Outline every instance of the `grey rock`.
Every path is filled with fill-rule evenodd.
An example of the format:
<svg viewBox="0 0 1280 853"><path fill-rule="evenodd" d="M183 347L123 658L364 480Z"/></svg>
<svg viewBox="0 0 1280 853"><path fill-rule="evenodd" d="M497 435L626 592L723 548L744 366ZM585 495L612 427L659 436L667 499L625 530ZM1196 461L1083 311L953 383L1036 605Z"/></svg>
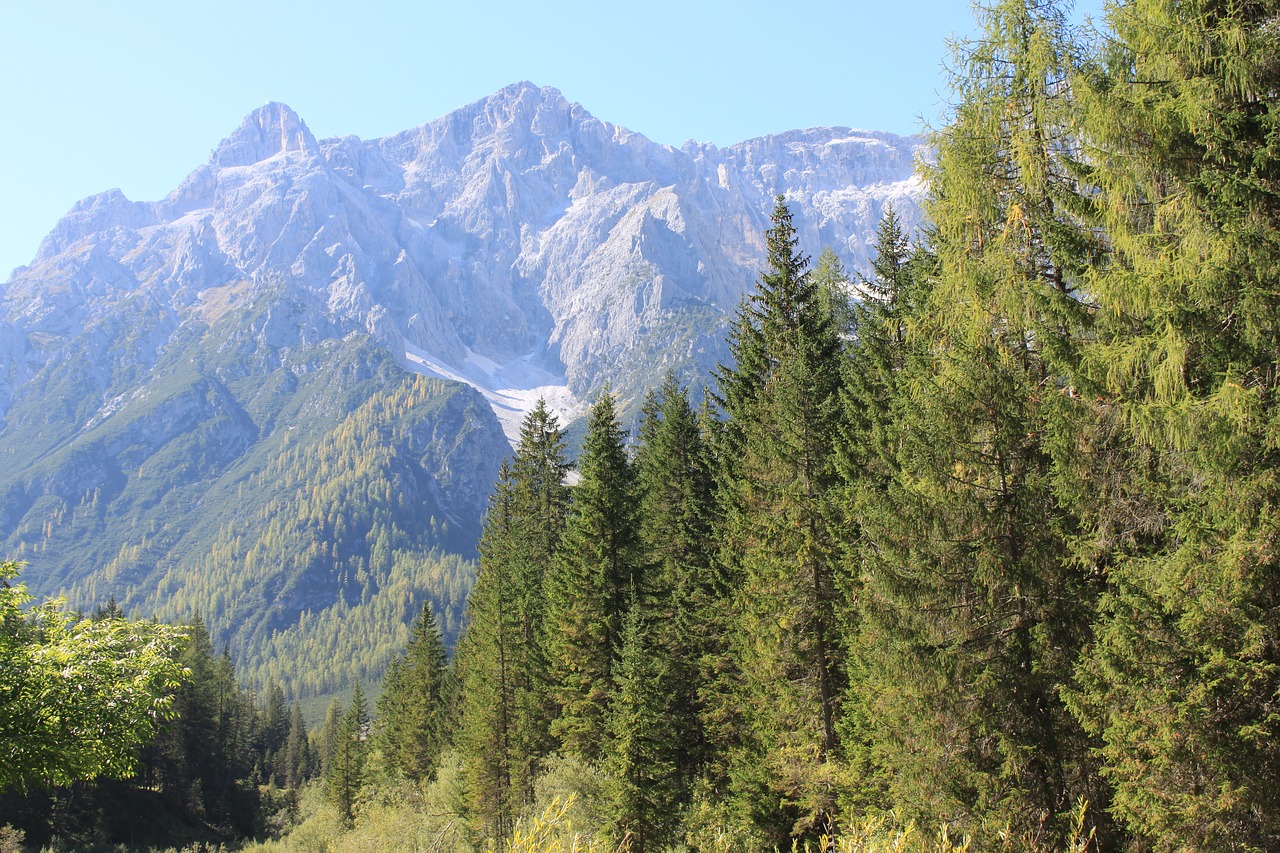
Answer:
<svg viewBox="0 0 1280 853"><path fill-rule="evenodd" d="M918 222L921 187L913 172L921 140L837 127L790 131L722 148L690 142L678 150L598 119L553 90L521 82L418 128L371 142L347 136L317 141L293 110L273 102L254 112L169 197L154 203L131 202L115 190L84 200L56 225L31 264L16 271L0 297L0 416L13 393L66 341L140 294L175 313L175 327L207 315L226 289L270 280L319 297L332 330L363 329L400 355L409 345L485 390L496 379L468 368L476 356L503 366L520 361L560 378L570 396L585 399L607 382L630 398L661 379L649 366L681 369L692 382L726 355L722 341L726 322L764 263L763 235L776 195L788 197L806 251L832 246L850 271L866 268L869 238L890 203L910 226ZM268 316L261 332L274 347L299 337ZM697 335L671 335L671 328L697 327Z"/></svg>

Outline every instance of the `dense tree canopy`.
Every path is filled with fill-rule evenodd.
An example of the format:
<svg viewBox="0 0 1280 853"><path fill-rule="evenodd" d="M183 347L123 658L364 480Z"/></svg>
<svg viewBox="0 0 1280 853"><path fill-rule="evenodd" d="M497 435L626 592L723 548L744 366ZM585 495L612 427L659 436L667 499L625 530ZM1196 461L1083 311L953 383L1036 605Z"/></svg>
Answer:
<svg viewBox="0 0 1280 853"><path fill-rule="evenodd" d="M733 362L719 368L699 414L673 376L644 401L633 439L607 390L593 404L574 476L559 423L542 402L529 415L491 496L465 632L452 665L430 605L385 681L373 740L362 693L334 705L315 742L338 820L358 824L364 787L395 784L406 800L452 798L447 813L499 850L563 792L592 824L580 828L611 849L791 849L837 835L907 844L906 820L944 849L958 836L972 849L1141 851L1280 850L1280 284L1280 20L1272 2L1124 0L1110 4L1100 39L1072 30L1066 0L989 0L978 5L978 35L958 45L952 72L953 108L930 140L928 220L915 234L885 209L869 269L849 276L829 250L810 271L795 212L780 197L765 237L766 265L740 305L728 335ZM256 780L294 785L314 771L298 708L269 686L263 710L234 688L234 672L197 619L178 636L104 610L99 620L74 620L49 605L21 613L26 598L6 563L0 608L0 786L128 773L139 745L151 783L205 818L230 823ZM375 533L361 559L393 573L398 560ZM76 672L87 701L71 702L63 672ZM182 667L194 677L172 692Z"/></svg>
<svg viewBox="0 0 1280 853"><path fill-rule="evenodd" d="M52 602L22 610L31 600L23 585L13 582L19 572L18 563L3 562L0 571L0 790L13 786L65 784L102 775L124 777L136 772L139 748L150 740L171 709L183 670L175 655L182 642L182 633L174 628L113 617L95 620L77 619Z"/></svg>

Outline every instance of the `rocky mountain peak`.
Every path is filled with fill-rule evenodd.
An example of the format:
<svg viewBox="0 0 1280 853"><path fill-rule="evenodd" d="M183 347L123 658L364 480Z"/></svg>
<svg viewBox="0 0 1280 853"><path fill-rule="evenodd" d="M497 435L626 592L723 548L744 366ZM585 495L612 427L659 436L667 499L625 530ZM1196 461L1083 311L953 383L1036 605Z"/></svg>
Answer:
<svg viewBox="0 0 1280 853"><path fill-rule="evenodd" d="M55 228L34 263L14 276L0 305L0 321L23 322L30 355L13 374L23 382L66 345L67 330L87 329L136 293L150 292L183 322L221 317L230 301L225 289L268 284L313 305L307 322L341 335L358 328L417 370L467 381L483 390L510 429L538 396L563 396L566 420L606 382L634 400L669 367L694 383L725 357L724 328L765 261L763 235L776 194L788 196L803 245L813 254L831 245L851 272L865 267L878 220L888 204L911 226L918 222L921 186L913 171L921 140L840 127L789 131L725 147L691 144L677 150L595 117L557 90L522 80L424 125L383 139L364 141L351 135L317 141L290 107L272 102L251 113L177 189L159 203L133 202L111 192L82 202ZM5 406L0 376L0 417Z"/></svg>
<svg viewBox="0 0 1280 853"><path fill-rule="evenodd" d="M237 129L219 144L211 158L212 163L219 167L249 166L272 158L282 153L318 154L319 147L313 135L298 115L287 105L276 102L269 102L248 115Z"/></svg>

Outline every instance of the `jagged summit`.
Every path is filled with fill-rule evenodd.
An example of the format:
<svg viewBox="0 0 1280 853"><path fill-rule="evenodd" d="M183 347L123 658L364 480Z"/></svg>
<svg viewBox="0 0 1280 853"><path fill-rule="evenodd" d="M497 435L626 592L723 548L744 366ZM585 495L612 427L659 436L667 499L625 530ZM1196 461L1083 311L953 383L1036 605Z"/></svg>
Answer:
<svg viewBox="0 0 1280 853"><path fill-rule="evenodd" d="M358 329L398 355L403 364L465 379L489 391L526 401L534 389L561 385L570 409L608 381L624 398L639 394L669 367L700 384L705 370L724 358L724 325L764 262L763 234L777 193L790 199L801 241L813 255L829 244L852 271L866 265L868 242L887 203L909 224L916 220L921 186L913 174L919 139L839 128L787 131L722 148L694 144L676 149L599 119L552 87L520 81L415 129L369 142L352 136L316 140L300 117L285 104L269 103L254 111L167 198L157 202L132 202L112 192L82 202L59 223L30 267L18 270L0 298L0 319L22 324L25 353L9 371L11 389L38 370L65 336L88 328L141 292L172 313L175 327L219 317L229 303L211 296L241 283L266 284L319 301L307 330L270 326L274 343ZM0 418L6 407L4 373L0 370Z"/></svg>
<svg viewBox="0 0 1280 853"><path fill-rule="evenodd" d="M320 150L316 140L300 117L287 105L276 102L269 102L247 116L238 128L218 145L211 157L211 164L222 168L253 165L283 153L317 154Z"/></svg>
<svg viewBox="0 0 1280 853"><path fill-rule="evenodd" d="M163 200L135 202L112 190L83 200L56 225L33 261L0 286L0 538L9 554L39 553L39 590L91 605L110 595L158 616L179 600L224 627L240 661L271 659L277 638L304 634L303 612L320 621L367 607L394 620L414 593L385 582L387 556L410 551L367 530L370 516L345 516L347 490L397 510L378 529L472 549L490 484L524 413L543 397L567 425L605 384L632 406L670 370L697 388L715 363L729 361L723 337L739 300L766 264L763 236L777 192L787 195L805 252L832 246L850 270L865 268L869 244L888 203L908 225L918 220L919 181L912 175L919 139L827 128L778 134L729 146L668 147L595 117L554 89L521 82L412 130L374 141L347 136L317 140L291 108L272 102L253 112ZM359 465L307 468L297 486L278 479L273 459L301 460L349 434L360 448L403 450L360 456ZM473 386L412 381L408 369ZM262 503L277 484L289 503ZM332 512L312 502L332 490Z"/></svg>

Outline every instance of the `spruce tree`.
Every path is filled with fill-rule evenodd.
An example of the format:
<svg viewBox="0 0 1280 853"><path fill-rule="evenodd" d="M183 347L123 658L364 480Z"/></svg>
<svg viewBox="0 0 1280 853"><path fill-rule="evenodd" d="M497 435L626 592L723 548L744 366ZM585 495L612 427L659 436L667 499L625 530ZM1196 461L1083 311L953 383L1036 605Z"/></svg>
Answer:
<svg viewBox="0 0 1280 853"><path fill-rule="evenodd" d="M284 768L286 784L290 789L298 789L304 781L313 775L313 757L310 746L306 724L299 703L295 702L292 707L289 730L285 749Z"/></svg>
<svg viewBox="0 0 1280 853"><path fill-rule="evenodd" d="M546 661L543 646L544 578L562 534L568 498L563 438L556 419L541 400L525 419L514 460L503 463L491 500L481 540L479 573L467 605L469 624L457 652L461 683L459 748L468 778L472 811L483 832L501 840L510 832L514 819L532 800L540 760L550 752L551 705L547 693Z"/></svg>
<svg viewBox="0 0 1280 853"><path fill-rule="evenodd" d="M933 268L929 252L922 246L911 248L891 206L882 218L873 245L872 276L861 278L859 288L864 298L851 307L853 335L848 347L841 393L841 439L835 452L840 481L837 503L847 587L842 598L847 604L839 615L842 633L850 646L847 664L851 696L842 706L839 724L846 758L845 779L840 796L854 813L884 803L881 798L885 785L873 749L875 737L866 702L859 700L873 684L874 668L858 646L890 641L870 630L874 623L864 624L859 613L859 577L865 561L863 549L874 544L874 540L863 541L863 524L882 531L895 528L898 519L887 494L895 477L901 474L900 445L900 407L911 406L901 387L907 362L920 357L920 343L907 337L907 329L922 307Z"/></svg>
<svg viewBox="0 0 1280 853"><path fill-rule="evenodd" d="M145 758L164 798L181 812L213 824L249 833L257 813L256 790L241 784L254 773L254 729L258 714L253 698L240 690L228 651L216 654L204 620L197 615L187 627L187 641L179 660L190 674L175 695L174 718L164 727Z"/></svg>
<svg viewBox="0 0 1280 853"><path fill-rule="evenodd" d="M715 551L712 529L714 486L708 448L700 425L685 391L670 372L641 422L636 468L640 499L640 537L643 551L644 573L638 601L670 673L670 700L665 711L667 722L664 730L682 789L688 791L711 757L705 726L706 705L701 694L706 664L719 638L714 636L721 597L713 567Z"/></svg>
<svg viewBox="0 0 1280 853"><path fill-rule="evenodd" d="M437 761L446 743L449 711L447 689L447 656L440 630L429 601L415 622L404 654L393 661L383 681L383 691L377 702L380 743L389 765L416 781L430 781L434 774Z"/></svg>
<svg viewBox="0 0 1280 853"><path fill-rule="evenodd" d="M1116 790L1114 810L1155 849L1274 849L1280 845L1280 719L1275 710L1280 668L1280 559L1275 508L1280 502L1280 407L1276 404L1280 345L1280 145L1277 141L1280 39L1273 2L1135 0L1110 8L1107 49L1078 86L1099 187L1097 211L1115 254L1088 282L1098 309L1098 333L1087 350L1081 397L1092 402L1096 425L1086 438L1093 469L1081 492L1091 533L1080 550L1109 580L1099 637L1080 666L1083 683L1072 704L1105 744L1106 774Z"/></svg>
<svg viewBox="0 0 1280 853"><path fill-rule="evenodd" d="M265 705L256 739L256 749L260 756L264 773L271 783L281 787L285 786L287 774L284 764L284 750L288 736L290 723L288 706L282 689L278 683L271 681L268 685Z"/></svg>
<svg viewBox="0 0 1280 853"><path fill-rule="evenodd" d="M1042 0L999 0L980 10L981 37L961 48L954 85L958 101L951 124L933 137L938 159L928 170L931 251L937 256L927 292L908 319L904 349L893 302L874 309L859 354L876 373L858 392L866 433L880 448L845 469L858 480L854 556L861 575L851 637L850 743L862 772L881 786L881 805L898 807L922 822L957 824L990 846L1003 825L1019 838L1062 839L1061 815L1081 796L1091 802L1093 819L1105 818L1106 792L1098 783L1091 742L1061 701L1072 682L1074 658L1088 639L1094 593L1088 575L1074 564L1069 546L1076 519L1058 500L1051 447L1068 431L1070 400L1063 392L1088 320L1078 292L1082 275L1098 252L1091 231L1080 223L1079 146L1070 101L1071 44L1060 5ZM892 223L886 223L876 278L897 295L902 256Z"/></svg>
<svg viewBox="0 0 1280 853"><path fill-rule="evenodd" d="M836 629L836 554L828 502L835 479L834 457L841 343L833 320L799 250L791 213L779 197L766 238L769 267L739 311L729 344L736 364L719 369L720 398L728 416L723 450L721 559L739 580L733 596L734 652L741 666L739 695L745 722L731 771L738 807L775 843L783 843L789 833L826 830L834 815L830 779L838 746L835 726L842 687L841 651Z"/></svg>
<svg viewBox="0 0 1280 853"><path fill-rule="evenodd" d="M623 629L612 667L612 687L601 763L610 775L610 816L619 837L627 836L632 850L657 849L675 839L682 811L709 759L699 687L711 626L703 617L712 614L717 603L709 574L713 549L709 520L712 486L702 433L684 390L669 373L659 394L649 393L642 410L635 464L639 506L640 567L622 623Z"/></svg>
<svg viewBox="0 0 1280 853"><path fill-rule="evenodd" d="M562 752L591 761L599 758L606 735L609 699L613 689L612 666L621 645L622 624L628 605L628 591L640 584L635 478L611 393L603 391L591 409L578 467L580 480L573 490L569 516L556 558L546 583L547 615L545 627L552 697L558 708L551 732L560 741Z"/></svg>
<svg viewBox="0 0 1280 853"><path fill-rule="evenodd" d="M320 776L327 777L332 759L337 732L344 712L343 704L335 696L327 706L325 719L316 735L316 743L312 751Z"/></svg>
<svg viewBox="0 0 1280 853"><path fill-rule="evenodd" d="M689 787L680 763L686 759L681 738L672 736L672 726L679 711L681 686L671 666L672 662L657 630L636 600L624 616L624 623L606 729L608 738L604 764L609 774L610 811L616 837L629 839L628 849L636 853L664 849L675 837L680 824L682 806L687 805Z"/></svg>
<svg viewBox="0 0 1280 853"><path fill-rule="evenodd" d="M811 275L824 311L830 318L837 334L843 339L853 335L856 321L856 303L853 302L850 281L841 261L832 248L828 246L823 248L812 270Z"/></svg>
<svg viewBox="0 0 1280 853"><path fill-rule="evenodd" d="M348 709L339 722L333 738L332 751L326 778L326 788L329 799L337 811L339 819L344 826L350 827L354 825L358 797L365 783L370 721L366 700L360 685L356 682Z"/></svg>

